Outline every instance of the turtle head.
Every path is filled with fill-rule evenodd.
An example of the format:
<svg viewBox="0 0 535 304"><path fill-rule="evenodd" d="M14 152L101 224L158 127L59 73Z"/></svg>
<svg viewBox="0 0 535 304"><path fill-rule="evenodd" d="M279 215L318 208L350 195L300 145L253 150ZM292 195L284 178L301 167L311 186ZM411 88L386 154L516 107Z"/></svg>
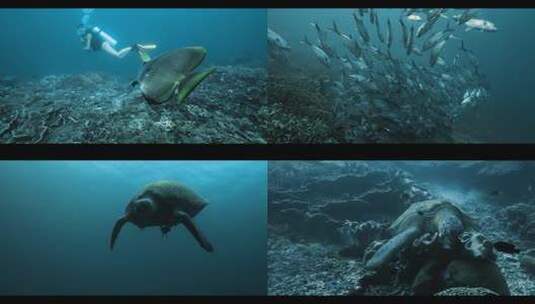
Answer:
<svg viewBox="0 0 535 304"><path fill-rule="evenodd" d="M458 243L459 237L465 228L462 221L456 213L450 211L452 210L444 209L437 212L436 222L437 227L438 237L444 249L453 249L456 245Z"/></svg>
<svg viewBox="0 0 535 304"><path fill-rule="evenodd" d="M140 228L147 227L154 212L153 204L151 200L146 198L137 199L130 202L127 207L125 211L125 217L132 223Z"/></svg>
<svg viewBox="0 0 535 304"><path fill-rule="evenodd" d="M154 208L151 200L146 198L132 200L129 204L128 204L125 211L125 215L117 220L113 228L110 241L110 249L113 250L115 242L122 228L125 224L129 222L135 225L140 228L143 228L149 225L151 221L151 218L154 212Z"/></svg>

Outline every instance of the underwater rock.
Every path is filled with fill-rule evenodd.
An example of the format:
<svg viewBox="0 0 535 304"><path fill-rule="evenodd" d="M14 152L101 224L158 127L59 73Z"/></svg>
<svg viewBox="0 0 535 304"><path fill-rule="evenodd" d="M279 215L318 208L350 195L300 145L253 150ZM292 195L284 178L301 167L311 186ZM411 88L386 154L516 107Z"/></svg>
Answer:
<svg viewBox="0 0 535 304"><path fill-rule="evenodd" d="M91 73L68 75L49 75L34 81L24 82L9 90L9 95L0 94L0 102L2 114L0 121L0 142L5 143L256 143L266 143L258 126L259 110L266 97L266 71L262 68L251 68L243 66L217 66L217 73L208 78L189 96L186 104L181 105L174 103L150 106L145 102L139 91L135 90L128 92L127 87L128 81L101 73ZM6 87L0 82L0 92Z"/></svg>
<svg viewBox="0 0 535 304"><path fill-rule="evenodd" d="M497 216L500 219L508 226L508 228L517 233L524 239L528 241L535 240L535 206L530 204L522 203L519 203L505 207L498 211Z"/></svg>
<svg viewBox="0 0 535 304"><path fill-rule="evenodd" d="M522 253L519 259L521 267L527 272L532 275L535 275L535 249L530 249L523 253Z"/></svg>
<svg viewBox="0 0 535 304"><path fill-rule="evenodd" d="M325 244L309 243L296 243L285 237L277 235L271 235L268 239L267 251L268 269L268 295L280 295L284 296L293 295L303 296L304 295L341 295L354 286L361 275L362 269L359 262L349 259L340 259L332 254L334 247Z"/></svg>
<svg viewBox="0 0 535 304"><path fill-rule="evenodd" d="M449 263L446 269L444 285L443 289L454 287L481 287L489 289L501 295L510 295L509 288L502 273L496 264L488 261L474 260L454 260Z"/></svg>
<svg viewBox="0 0 535 304"><path fill-rule="evenodd" d="M484 288L478 287L474 288L466 287L458 287L454 288L450 288L439 292L434 295L437 296L498 296L500 295L491 290Z"/></svg>

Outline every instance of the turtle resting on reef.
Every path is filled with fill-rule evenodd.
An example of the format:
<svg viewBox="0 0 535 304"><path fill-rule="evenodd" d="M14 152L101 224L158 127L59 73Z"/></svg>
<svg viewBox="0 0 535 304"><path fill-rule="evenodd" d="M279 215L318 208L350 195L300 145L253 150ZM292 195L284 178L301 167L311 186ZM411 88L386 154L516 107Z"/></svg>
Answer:
<svg viewBox="0 0 535 304"><path fill-rule="evenodd" d="M137 79L131 83L132 87L139 85L143 96L150 104L160 104L175 100L180 103L184 102L191 92L208 76L215 71L214 67L206 71L196 72L191 72L201 64L205 57L207 52L205 48L201 47L186 47L173 50L163 54L151 60L145 61Z"/></svg>
<svg viewBox="0 0 535 304"><path fill-rule="evenodd" d="M418 202L413 204L393 222L389 228L392 237L380 245L367 261L366 268L370 272L361 280L363 285L367 282L380 283L385 280L378 273L384 273L389 263L397 257L403 258L405 263L405 271L412 274L405 278L412 278L411 290L416 294L432 294L448 288L459 287L483 287L502 295L509 295L509 290L507 284L500 270L494 262L496 257L493 250L493 244L476 230L477 226L474 221L449 201L436 199Z"/></svg>
<svg viewBox="0 0 535 304"><path fill-rule="evenodd" d="M382 246L375 253L366 264L366 268L372 270L379 268L393 259L400 250L412 243L419 238L430 235L433 241L438 241L444 249L451 249L456 240L465 229L472 229L473 224L472 220L451 203L443 200L428 200L414 203L392 223L389 229L393 237Z"/></svg>
<svg viewBox="0 0 535 304"><path fill-rule="evenodd" d="M195 238L201 247L209 252L213 252L213 247L191 219L207 206L206 201L188 188L176 182L170 181L157 181L146 186L142 192L134 197L129 203L125 210L125 215L117 220L112 231L110 243L110 248L113 250L116 240L124 224L129 222L140 228L159 226L164 236L170 231L171 227L179 224L183 224Z"/></svg>

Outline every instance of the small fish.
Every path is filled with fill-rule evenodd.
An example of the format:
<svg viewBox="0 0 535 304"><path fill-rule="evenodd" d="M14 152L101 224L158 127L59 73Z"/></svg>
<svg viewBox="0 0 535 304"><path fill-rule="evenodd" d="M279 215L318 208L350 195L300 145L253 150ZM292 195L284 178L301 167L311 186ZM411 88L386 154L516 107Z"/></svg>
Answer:
<svg viewBox="0 0 535 304"><path fill-rule="evenodd" d="M343 33L339 30L337 25L335 21L333 19L333 26L330 30L340 37L344 39L344 40L351 41L352 39L352 37L350 35Z"/></svg>
<svg viewBox="0 0 535 304"><path fill-rule="evenodd" d="M440 54L442 51L446 43L446 40L443 40L440 42L432 48L430 59L430 65L433 66L437 63L437 61L439 58Z"/></svg>
<svg viewBox="0 0 535 304"><path fill-rule="evenodd" d="M423 46L422 47L422 51L426 51L432 48L438 43L441 41L449 38L450 33L454 31L453 29L449 28L449 25L445 30L437 32L428 37L424 42Z"/></svg>
<svg viewBox="0 0 535 304"><path fill-rule="evenodd" d="M354 12L353 16L359 33L362 39L367 43L370 41L370 38L363 21L364 20L360 19Z"/></svg>
<svg viewBox="0 0 535 304"><path fill-rule="evenodd" d="M330 59L326 52L319 47L315 45L313 45L312 48L313 51L316 56L320 61L323 64L327 67L331 66L330 65L331 60Z"/></svg>
<svg viewBox="0 0 535 304"><path fill-rule="evenodd" d="M400 20L399 18L399 22L401 26L402 34L402 43L405 48L407 47L408 37L408 32L406 26L401 18Z"/></svg>
<svg viewBox="0 0 535 304"><path fill-rule="evenodd" d="M473 29L477 29L484 32L495 32L499 31L495 24L487 20L479 19L475 19L473 18L464 23L467 26L466 31L469 31Z"/></svg>
<svg viewBox="0 0 535 304"><path fill-rule="evenodd" d="M326 41L327 37L327 32L326 32L322 30L317 22L311 22L310 25L315 28L316 31L319 39L322 42L320 43L324 43Z"/></svg>
<svg viewBox="0 0 535 304"><path fill-rule="evenodd" d="M498 251L511 254L517 254L521 252L514 244L506 242L500 241L493 243L493 247Z"/></svg>
<svg viewBox="0 0 535 304"><path fill-rule="evenodd" d="M411 21L422 21L422 18L418 15L413 13L413 14L407 16L407 19Z"/></svg>
<svg viewBox="0 0 535 304"><path fill-rule="evenodd" d="M472 19L476 17L476 14L471 11L470 9L466 9L463 13L464 14L453 16L453 19L456 20L459 25L461 25Z"/></svg>
<svg viewBox="0 0 535 304"><path fill-rule="evenodd" d="M291 50L291 48L286 40L280 35L268 27L267 32L267 34L268 42L272 45L284 50Z"/></svg>
<svg viewBox="0 0 535 304"><path fill-rule="evenodd" d="M369 20L371 24L374 24L376 20L377 16L375 13L375 9L374 11L371 7L370 9Z"/></svg>
<svg viewBox="0 0 535 304"><path fill-rule="evenodd" d="M349 50L355 57L356 58L360 58L362 53L362 50L356 39L354 39L346 43L346 46Z"/></svg>
<svg viewBox="0 0 535 304"><path fill-rule="evenodd" d="M414 36L414 26L411 26L411 30L410 28L408 39L406 48L407 50L407 55L410 55L413 50Z"/></svg>
<svg viewBox="0 0 535 304"><path fill-rule="evenodd" d="M380 24L379 20L376 20L375 24L376 26L376 30L377 36L379 40L381 43L385 43L385 40L381 30Z"/></svg>
<svg viewBox="0 0 535 304"><path fill-rule="evenodd" d="M387 19L387 30L386 37L387 45L388 49L390 49L393 41L392 29L390 19Z"/></svg>
<svg viewBox="0 0 535 304"><path fill-rule="evenodd" d="M429 19L424 23L423 22L417 30L417 37L419 38L432 29L433 25L437 22L440 16L439 14L437 17L433 17Z"/></svg>

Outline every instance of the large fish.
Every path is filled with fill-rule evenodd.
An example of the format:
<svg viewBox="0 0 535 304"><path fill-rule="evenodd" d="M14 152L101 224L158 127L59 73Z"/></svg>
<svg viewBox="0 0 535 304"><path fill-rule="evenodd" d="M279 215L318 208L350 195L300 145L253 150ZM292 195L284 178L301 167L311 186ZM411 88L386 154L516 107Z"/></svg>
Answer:
<svg viewBox="0 0 535 304"><path fill-rule="evenodd" d="M208 76L215 71L214 67L206 71L197 72L193 72L203 61L207 52L205 48L201 47L186 47L173 50L163 54L149 61L145 62L139 75L137 80L132 82L132 86L139 85L143 96L149 103L154 103L159 104L174 100L180 103L184 102L191 92Z"/></svg>

